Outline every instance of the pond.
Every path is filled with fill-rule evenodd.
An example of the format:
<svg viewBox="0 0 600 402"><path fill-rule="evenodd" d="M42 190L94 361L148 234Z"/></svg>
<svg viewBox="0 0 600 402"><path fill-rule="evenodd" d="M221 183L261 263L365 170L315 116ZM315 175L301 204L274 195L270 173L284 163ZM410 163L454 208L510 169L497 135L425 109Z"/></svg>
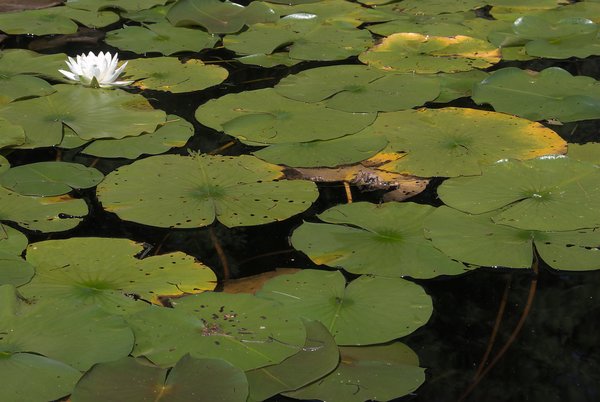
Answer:
<svg viewBox="0 0 600 402"><path fill-rule="evenodd" d="M0 3L0 31L4 32L0 57L0 362L0 401L200 400L204 401L381 400L408 401L599 401L599 336L600 168L599 2L484 0L439 1L431 0L288 0L223 2L219 0L49 0ZM98 53L117 55L123 71L105 79L76 69L104 63Z"/></svg>

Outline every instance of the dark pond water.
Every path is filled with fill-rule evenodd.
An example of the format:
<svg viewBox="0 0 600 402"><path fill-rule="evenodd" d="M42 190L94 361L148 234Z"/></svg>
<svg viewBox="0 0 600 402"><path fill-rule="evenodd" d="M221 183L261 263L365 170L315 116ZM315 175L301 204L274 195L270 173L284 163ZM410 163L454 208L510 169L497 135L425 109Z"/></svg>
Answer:
<svg viewBox="0 0 600 402"><path fill-rule="evenodd" d="M474 401L507 402L518 401L569 402L600 401L600 272L564 273L553 270L540 261L536 270L506 270L487 268L476 270L460 277L418 281L434 299L434 313L428 324L403 340L419 354L422 366L427 367L427 382L414 393L398 400L419 402ZM342 184L320 185L320 197L309 211L283 222L256 227L228 229L217 223L211 228L172 231L123 222L100 208L93 191L82 191L92 210L85 222L70 232L49 235L29 233L30 241L90 235L124 237L148 243L151 253L179 250L193 255L222 275L223 260L215 250L215 238L226 255L226 262L232 278L248 276L280 267L314 267L313 262L289 246L288 235L304 220L314 220L315 214L347 200ZM266 69L229 62L231 54L220 49L193 55L207 62L218 62L231 72L227 81L213 89L179 95L166 95L149 91L145 93L156 107L181 116L194 123L197 135L183 148L172 152L186 154L188 149L232 155L246 153L251 149L238 143L218 152L231 138L200 125L193 117L194 110L207 100L229 93L272 86L285 75L326 63L303 63L295 67ZM69 151L59 152L53 148L16 153L8 157L13 165L59 158L91 165L106 173L130 161L120 160L98 160ZM542 60L517 65L538 70L551 66L559 66L571 72L600 79L600 57L557 62ZM600 141L597 121L585 121L551 127L569 142ZM89 50L116 50L102 44L90 46L73 46L48 49L47 53L64 52L72 55ZM442 180L435 180L425 192L410 201L437 205L436 188ZM380 202L381 193L362 193L353 187L353 199ZM32 38L19 37L6 39L4 47L28 47ZM471 103L460 99L452 105L476 107ZM133 54L119 52L121 59L133 58ZM479 369L485 374L473 381ZM277 396L270 401L290 400ZM505 67L513 63L501 63L496 68Z"/></svg>

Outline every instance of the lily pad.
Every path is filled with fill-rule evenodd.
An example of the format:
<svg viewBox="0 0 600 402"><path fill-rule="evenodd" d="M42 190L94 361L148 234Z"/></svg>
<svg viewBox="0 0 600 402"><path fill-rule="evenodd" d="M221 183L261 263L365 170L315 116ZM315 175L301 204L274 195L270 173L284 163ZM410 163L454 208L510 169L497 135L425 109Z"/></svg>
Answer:
<svg viewBox="0 0 600 402"><path fill-rule="evenodd" d="M142 54L156 52L165 55L169 55L181 52L197 52L207 48L212 48L219 38L198 29L189 28L175 27L167 23L157 23L155 24L140 26L127 26L107 33L105 41L110 45L120 49Z"/></svg>
<svg viewBox="0 0 600 402"><path fill-rule="evenodd" d="M17 125L12 124L8 121L0 118L0 148L3 148L21 145L26 141L25 133L22 127Z"/></svg>
<svg viewBox="0 0 600 402"><path fill-rule="evenodd" d="M155 401L185 401L210 402L214 401L229 402L246 402L248 384L244 373L223 360L217 359L196 359L189 356L185 356L170 370L142 364L131 358L126 358L108 363L102 363L95 366L78 382L71 396L72 402L101 402L109 400L125 400L130 402Z"/></svg>
<svg viewBox="0 0 600 402"><path fill-rule="evenodd" d="M99 11L109 9L116 9L130 12L147 9L157 5L163 5L169 1L167 0L146 0L142 1L138 0L67 0L66 5L73 8L78 9L92 11Z"/></svg>
<svg viewBox="0 0 600 402"><path fill-rule="evenodd" d="M380 343L408 335L427 322L433 310L431 299L420 286L400 278L390 278L361 276L347 285L344 276L338 271L331 272L305 269L295 274L276 277L267 282L257 294L258 297L279 302L283 311L292 316L301 316L309 319L321 321L333 336L338 345L364 345Z"/></svg>
<svg viewBox="0 0 600 402"><path fill-rule="evenodd" d="M391 203L380 205L362 202L333 207L318 216L327 224L306 222L295 230L291 238L292 245L297 249L307 254L315 263L341 267L354 274L372 274L389 277L400 277L409 276L417 278L429 278L441 275L456 275L466 272L467 268L461 264L450 259L436 249L423 235L423 220L436 209L425 205L409 203Z"/></svg>
<svg viewBox="0 0 600 402"><path fill-rule="evenodd" d="M390 142L382 155L389 155L391 161L378 169L425 177L449 177L465 175L479 175L483 166L491 164L504 158L528 159L549 154L566 153L566 143L553 131L537 123L505 114L472 109L447 107L442 109L421 109L381 114L373 125L364 130L364 134L384 136ZM407 154L397 154L403 151ZM394 158L394 152L398 157Z"/></svg>
<svg viewBox="0 0 600 402"><path fill-rule="evenodd" d="M585 161L600 165L600 143L588 143L584 144L569 144L568 153L569 158L580 161Z"/></svg>
<svg viewBox="0 0 600 402"><path fill-rule="evenodd" d="M271 54L256 54L244 56L235 59L244 64L255 65L261 66L267 68L283 65L290 67L299 63L303 61L301 60L290 59L288 52L278 52Z"/></svg>
<svg viewBox="0 0 600 402"><path fill-rule="evenodd" d="M211 270L184 253L178 252L148 257L143 259L136 258L143 250L143 246L127 239L105 238L73 238L64 240L51 240L32 244L28 247L26 259L36 268L36 275L31 282L19 288L20 293L28 299L45 300L61 300L72 305L98 305L113 313L143 309L147 304L142 301L133 301L138 298L156 304L160 304L160 297L179 296L213 289L217 278Z"/></svg>
<svg viewBox="0 0 600 402"><path fill-rule="evenodd" d="M544 261L553 268L563 270L587 270L600 269L600 261L598 257L598 233L597 229L559 232L550 232L528 231L494 223L492 219L496 214L495 212L476 215L472 215L442 206L426 219L426 234L436 247L452 258L471 264L497 267L526 268L531 267L533 260L533 244Z"/></svg>
<svg viewBox="0 0 600 402"><path fill-rule="evenodd" d="M388 401L411 393L419 387L425 380L424 368L419 367L418 355L402 342L388 345L361 347L340 347L341 356L340 363L337 369L326 377L294 392L285 393L285 395L298 399L323 400L330 402L362 402L366 400Z"/></svg>
<svg viewBox="0 0 600 402"><path fill-rule="evenodd" d="M0 175L0 185L23 195L46 196L55 196L65 194L69 192L73 189L80 189L89 188L97 185L104 177L102 173L96 169L75 163L54 161L56 162L39 162L15 167Z"/></svg>
<svg viewBox="0 0 600 402"><path fill-rule="evenodd" d="M382 36L388 36L395 33L408 32L438 36L452 36L461 35L481 38L485 40L485 36L481 37L477 31L466 25L462 25L466 18L470 19L474 17L472 14L462 13L428 14L420 14L408 15L404 14L399 14L391 21L380 24L376 24L368 26L369 31Z"/></svg>
<svg viewBox="0 0 600 402"><path fill-rule="evenodd" d="M429 77L410 74L388 74L383 71L363 66L351 65L332 66L306 70L298 74L288 76L280 81L275 88L277 93L291 99L307 102L316 102L323 101L326 106L333 109L351 112L364 112L393 111L407 109L421 105L436 98L440 92L440 86L438 81Z"/></svg>
<svg viewBox="0 0 600 402"><path fill-rule="evenodd" d="M234 33L239 31L246 25L262 22L272 22L278 20L279 17L272 8L265 3L259 2L252 2L246 7L236 3L228 1L210 0L181 0L172 6L166 18L175 26L201 26L211 33L219 34Z"/></svg>
<svg viewBox="0 0 600 402"><path fill-rule="evenodd" d="M102 138L120 138L139 135L145 132L153 132L159 124L164 123L166 115L163 111L152 109L149 103L143 96L131 94L121 90L97 89L73 85L56 85L56 92L47 96L12 103L0 108L0 117L4 118L14 124L21 125L25 130L27 142L18 148L32 148L58 145L62 141L64 123L76 132L79 137L85 140L90 140Z"/></svg>
<svg viewBox="0 0 600 402"><path fill-rule="evenodd" d="M34 268L20 257L23 251L27 246L28 242L27 237L17 230L9 226L0 224L0 285L5 285L7 284L17 286L27 283L34 276Z"/></svg>
<svg viewBox="0 0 600 402"><path fill-rule="evenodd" d="M175 309L160 308L144 310L127 318L134 331L136 342L132 356L144 356L156 364L164 367L171 366L186 354L199 358L221 358L244 371L278 363L301 350L305 342L306 334L302 321L284 312L278 304L246 294L233 294L206 292L202 294L183 297L174 302Z"/></svg>
<svg viewBox="0 0 600 402"><path fill-rule="evenodd" d="M56 90L48 83L42 79L36 77L23 75L7 76L0 76L0 105L3 104L9 103L15 100L26 98L49 95Z"/></svg>
<svg viewBox="0 0 600 402"><path fill-rule="evenodd" d="M0 52L0 75L6 77L12 77L18 75L34 75L43 78L48 78L60 81L64 81L64 76L57 69L64 69L67 55L62 53L47 55L24 49L5 49Z"/></svg>
<svg viewBox="0 0 600 402"><path fill-rule="evenodd" d="M426 73L466 71L477 68L487 68L500 61L500 51L486 41L467 36L460 35L448 37L432 36L413 33L397 33L387 37L379 44L359 55L360 62L388 71Z"/></svg>
<svg viewBox="0 0 600 402"><path fill-rule="evenodd" d="M504 160L483 169L483 176L454 178L444 182L438 189L438 193L443 202L449 206L468 213L479 214L505 208L492 218L494 222L526 230L553 231L564 231L600 227L600 210L596 207L600 201L600 168L592 164L571 160L565 157L548 157L524 161Z"/></svg>
<svg viewBox="0 0 600 402"><path fill-rule="evenodd" d="M271 88L226 95L220 98L209 101L198 108L195 113L196 119L205 125L238 138L243 142L255 144L268 144L294 142L307 142L317 140L326 140L341 137L348 134L356 133L373 122L376 117L376 113L351 113L339 111L328 108L322 103L310 104L289 99L279 95Z"/></svg>
<svg viewBox="0 0 600 402"><path fill-rule="evenodd" d="M508 67L494 72L487 78L474 86L472 98L476 103L490 103L497 111L514 114L532 120L555 119L564 122L600 118L600 84L595 79L585 76L572 76L569 72L557 67L548 68L538 72L523 70L513 67Z"/></svg>
<svg viewBox="0 0 600 402"><path fill-rule="evenodd" d="M112 12L92 12L81 10L77 10L66 7L52 7L47 9L28 10L17 12L0 14L0 30L8 34L15 35L27 34L32 35L65 34L69 34L77 32L79 23L91 28L98 28L106 26L118 21L120 16Z"/></svg>
<svg viewBox="0 0 600 402"><path fill-rule="evenodd" d="M156 58L148 58L129 60L127 68L127 78L135 81L133 85L143 89L149 89L165 91L176 93L188 92L201 90L218 84L224 81L228 75L228 71L222 67L211 65L205 65L201 60L191 59L184 63L175 58L165 57L160 57Z"/></svg>
<svg viewBox="0 0 600 402"><path fill-rule="evenodd" d="M293 167L332 167L360 162L373 156L387 145L387 140L381 136L377 136L357 134L354 134L330 140L306 142L273 144L252 154L270 163L281 164Z"/></svg>
<svg viewBox="0 0 600 402"><path fill-rule="evenodd" d="M383 9L389 8L398 13L401 13L417 15L431 15L449 13L455 13L477 9L485 6L490 2L485 0L460 0L449 3L443 0L404 0L399 3L393 3Z"/></svg>
<svg viewBox="0 0 600 402"><path fill-rule="evenodd" d="M336 368L340 359L338 348L332 336L324 325L318 321L304 321L307 335L304 347L297 353L289 357L279 364L252 370L246 372L249 384L251 400L260 401L265 400L281 392L295 390L321 378L328 374Z"/></svg>
<svg viewBox="0 0 600 402"><path fill-rule="evenodd" d="M152 133L148 133L133 137L127 137L120 139L104 139L94 141L84 148L82 153L99 157L108 158L119 158L136 159L143 154L148 154L152 155L159 154L166 152L172 148L184 146L194 133L194 128L192 124L178 116L168 114L166 123ZM61 146L64 146L65 133Z"/></svg>
<svg viewBox="0 0 600 402"><path fill-rule="evenodd" d="M71 229L78 225L88 213L88 208L86 202L81 199L76 199L68 195L64 195L53 197L44 197L24 196L0 186L0 221L12 221L27 229L44 232L57 232Z"/></svg>
<svg viewBox="0 0 600 402"><path fill-rule="evenodd" d="M314 183L303 181L283 181L282 168L263 162L253 156L226 157L202 155L186 157L174 155L165 155L143 159L110 173L98 188L98 196L105 209L118 215L122 219L159 227L193 228L211 225L216 218L227 227L255 225L282 220L304 211L319 195Z"/></svg>
<svg viewBox="0 0 600 402"><path fill-rule="evenodd" d="M473 87L475 84L480 82L488 77L490 74L479 70L471 70L471 71L452 73L441 73L436 75L440 83L440 95L432 101L434 102L439 103L446 103L459 98L471 96Z"/></svg>
<svg viewBox="0 0 600 402"><path fill-rule="evenodd" d="M122 318L108 314L96 306L70 306L65 303L40 303L33 306L20 306L10 299L10 291L8 287L2 287L2 304L0 330L0 352L16 353L31 352L65 363L81 371L87 370L96 363L111 361L128 355L134 345L133 333ZM13 288L12 295L13 300L17 297Z"/></svg>

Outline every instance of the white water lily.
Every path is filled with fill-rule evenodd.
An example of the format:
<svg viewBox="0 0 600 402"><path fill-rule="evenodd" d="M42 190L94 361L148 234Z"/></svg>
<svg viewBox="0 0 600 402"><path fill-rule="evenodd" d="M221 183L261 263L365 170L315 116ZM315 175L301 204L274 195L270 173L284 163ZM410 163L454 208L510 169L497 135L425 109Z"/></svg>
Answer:
<svg viewBox="0 0 600 402"><path fill-rule="evenodd" d="M101 52L96 56L94 53L90 52L86 55L84 54L76 56L76 60L69 56L66 63L70 71L62 70L57 70L70 80L76 81L88 86L106 88L116 86L127 85L134 81L119 81L118 79L128 62L124 63L117 69L118 55L116 52L113 58L109 51L105 53Z"/></svg>

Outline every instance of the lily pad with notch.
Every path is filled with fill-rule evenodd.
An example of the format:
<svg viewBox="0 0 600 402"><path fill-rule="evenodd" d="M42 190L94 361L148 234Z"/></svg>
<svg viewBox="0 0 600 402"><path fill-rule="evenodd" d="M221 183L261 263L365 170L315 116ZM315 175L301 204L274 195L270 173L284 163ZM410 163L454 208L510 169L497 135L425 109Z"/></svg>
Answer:
<svg viewBox="0 0 600 402"><path fill-rule="evenodd" d="M201 60L195 59L191 59L183 63L176 58L170 57L159 57L155 58L148 58L128 60L127 73L127 78L134 81L133 85L143 90L148 89L179 93L202 90L212 86L218 85L226 79L228 75L228 71L222 67L204 64Z"/></svg>
<svg viewBox="0 0 600 402"><path fill-rule="evenodd" d="M0 75L7 77L12 77L18 75L31 75L46 79L47 78L58 81L65 81L64 76L57 70L65 68L65 62L67 59L67 55L63 53L51 54L41 54L30 50L22 49L5 49L0 52Z"/></svg>
<svg viewBox="0 0 600 402"><path fill-rule="evenodd" d="M66 0L66 6L76 9L95 12L105 10L115 9L130 12L148 9L154 6L166 4L169 0L146 0L142 1L138 0Z"/></svg>
<svg viewBox="0 0 600 402"><path fill-rule="evenodd" d="M251 156L228 157L201 155L186 157L174 155L165 155L142 159L110 173L98 188L98 196L105 209L116 214L122 219L159 227L192 228L207 226L218 220L227 227L257 225L286 219L307 209L318 196L318 191L314 183L300 180L288 181L283 179L282 168L262 161Z"/></svg>
<svg viewBox="0 0 600 402"><path fill-rule="evenodd" d="M35 267L36 275L30 283L18 289L25 298L41 301L58 299L73 305L97 305L114 314L142 310L150 306L143 301L160 305L161 297L176 297L185 294L192 294L214 289L216 277L212 270L197 261L192 257L180 252L176 252L148 257L142 259L135 257L145 254L143 245L127 239L93 238L73 238L62 240L52 240L30 244L26 256L27 261Z"/></svg>
<svg viewBox="0 0 600 402"><path fill-rule="evenodd" d="M213 401L246 402L248 385L244 372L221 359L197 359L190 356L183 356L172 369L162 368L140 363L138 360L128 357L112 362L97 364L78 382L71 396L72 402L102 402L108 400L116 400L139 401L151 400L156 402L177 401L184 401L209 402ZM157 388L162 391L157 394Z"/></svg>
<svg viewBox="0 0 600 402"><path fill-rule="evenodd" d="M11 285L18 286L27 283L34 276L34 268L21 257L23 250L27 247L28 241L27 237L16 229L6 225L0 224L0 285Z"/></svg>
<svg viewBox="0 0 600 402"><path fill-rule="evenodd" d="M472 214L479 214L499 210L492 220L497 223L525 230L552 231L565 231L600 227L600 211L597 207L600 202L600 168L593 164L572 160L566 157L550 156L525 161L505 160L484 168L482 176L453 178L444 182L438 189L438 193L443 202L450 207Z"/></svg>
<svg viewBox="0 0 600 402"><path fill-rule="evenodd" d="M0 118L0 148L4 148L22 145L26 141L25 132L21 126L12 124L12 123L5 119Z"/></svg>
<svg viewBox="0 0 600 402"><path fill-rule="evenodd" d="M410 334L428 321L433 309L431 299L420 286L400 278L391 278L375 277L363 275L348 284L340 271L325 271L305 269L297 273L277 277L268 281L256 295L262 298L280 303L280 309L290 316L297 316L320 321L333 336L338 345L367 345L385 342Z"/></svg>
<svg viewBox="0 0 600 402"><path fill-rule="evenodd" d="M206 292L198 295L185 296L173 302L174 309L160 308L148 309L129 316L127 319L135 334L136 342L132 355L136 357L143 356L161 367L171 366L187 353L196 358L220 358L243 370L249 370L278 363L301 350L305 342L306 332L303 324L299 317L290 316L276 303L245 294L234 294Z"/></svg>

